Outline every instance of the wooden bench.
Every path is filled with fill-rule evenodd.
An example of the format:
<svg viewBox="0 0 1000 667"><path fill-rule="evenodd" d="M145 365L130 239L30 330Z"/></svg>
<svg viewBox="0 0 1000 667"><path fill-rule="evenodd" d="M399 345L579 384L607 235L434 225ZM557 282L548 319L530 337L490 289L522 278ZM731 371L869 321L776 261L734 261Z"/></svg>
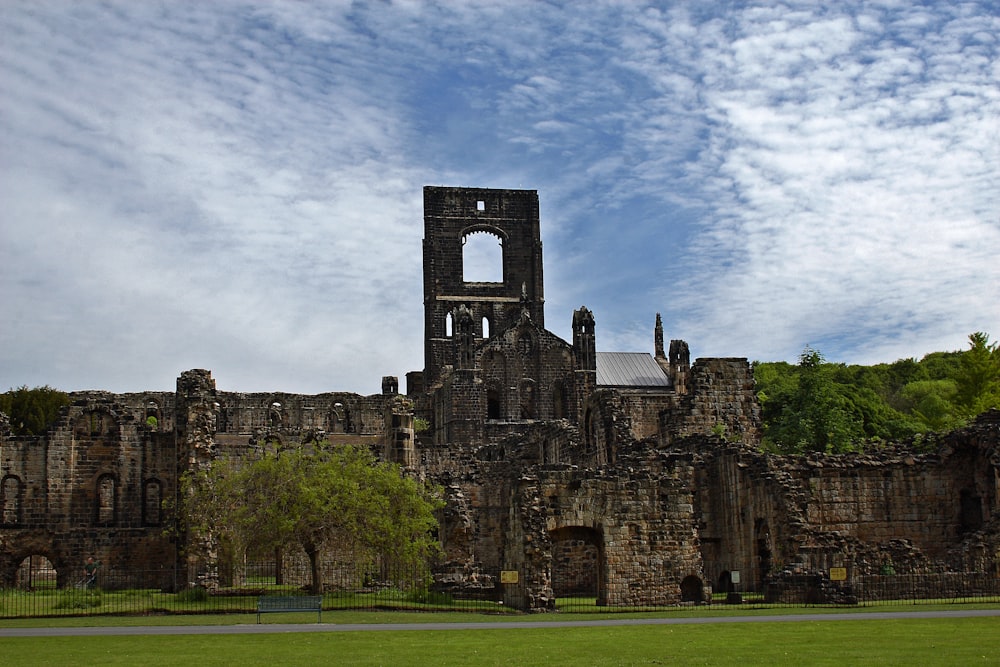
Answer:
<svg viewBox="0 0 1000 667"><path fill-rule="evenodd" d="M261 613L289 612L318 612L318 622L322 621L322 596L276 596L266 595L258 597L257 606L257 624L261 623Z"/></svg>

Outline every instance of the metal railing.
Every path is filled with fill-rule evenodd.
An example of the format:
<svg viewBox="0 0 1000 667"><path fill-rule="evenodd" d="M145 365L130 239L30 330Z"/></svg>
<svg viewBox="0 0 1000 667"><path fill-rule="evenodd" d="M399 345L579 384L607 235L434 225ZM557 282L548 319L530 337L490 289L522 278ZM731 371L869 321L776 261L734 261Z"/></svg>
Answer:
<svg viewBox="0 0 1000 667"><path fill-rule="evenodd" d="M187 586L181 573L169 571L125 571L107 570L99 572L92 588L82 580L58 589L53 578L34 578L30 583L0 590L0 618L100 615L138 615L228 613L254 614L259 595L284 595L307 594L309 588L302 572L287 569L279 578L274 567L264 563L249 564L214 591ZM814 575L783 582L779 588L761 585L752 590L713 591L706 586L683 602L654 604L598 605L596 591L578 591L562 596L556 591L554 610L565 612L604 612L665 611L699 605L739 605L745 608L840 606L870 606L904 602L913 604L986 602L1000 604L1000 578L991 573L969 572L859 576L845 582L833 582ZM414 573L379 573L343 568L324 579L323 611L354 610L461 611L487 613L518 613L502 604L503 584L470 592L441 592L422 584ZM644 576L637 567L636 583ZM627 571L618 573L628 578Z"/></svg>

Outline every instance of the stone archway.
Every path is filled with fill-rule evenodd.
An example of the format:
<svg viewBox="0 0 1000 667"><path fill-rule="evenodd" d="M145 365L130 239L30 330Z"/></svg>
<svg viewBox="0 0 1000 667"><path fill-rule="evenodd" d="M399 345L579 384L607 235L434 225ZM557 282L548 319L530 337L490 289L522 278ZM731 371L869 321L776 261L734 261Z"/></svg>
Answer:
<svg viewBox="0 0 1000 667"><path fill-rule="evenodd" d="M44 554L31 554L23 559L18 565L14 577L14 584L16 588L24 590L53 589L57 588L57 571L54 565Z"/></svg>
<svg viewBox="0 0 1000 667"><path fill-rule="evenodd" d="M62 588L72 583L73 571L66 558L66 554L61 550L51 534L44 532L27 532L19 537L18 543L14 548L0 552L0 587L14 588L22 579L30 578L33 582L39 574L47 581L49 576L53 578L55 587ZM32 574L28 575L25 567L32 569Z"/></svg>
<svg viewBox="0 0 1000 667"><path fill-rule="evenodd" d="M569 526L550 531L552 555L551 577L553 593L556 598L576 597L593 598L599 604L607 598L606 583L606 566L601 532L596 529L579 526Z"/></svg>
<svg viewBox="0 0 1000 667"><path fill-rule="evenodd" d="M681 602L689 602L700 603L704 602L704 585L701 579L695 575L689 575L682 580L680 585L681 591Z"/></svg>

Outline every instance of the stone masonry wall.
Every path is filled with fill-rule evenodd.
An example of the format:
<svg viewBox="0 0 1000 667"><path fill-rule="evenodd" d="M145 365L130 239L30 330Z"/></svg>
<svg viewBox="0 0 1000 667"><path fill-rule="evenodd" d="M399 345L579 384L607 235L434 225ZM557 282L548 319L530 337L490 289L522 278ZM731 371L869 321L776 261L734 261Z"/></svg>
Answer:
<svg viewBox="0 0 1000 667"><path fill-rule="evenodd" d="M713 581L730 570L742 571L744 581L760 585L768 575L789 568L824 570L834 566L848 567L853 574L877 574L883 562L895 562L895 570L967 568L991 572L1000 565L1000 512L997 501L1000 476L1000 428L989 413L968 428L938 437L937 451L920 455L903 445L862 454L794 456L775 456L717 439L693 438L678 444L699 453L695 504L706 574Z"/></svg>
<svg viewBox="0 0 1000 667"><path fill-rule="evenodd" d="M758 443L760 438L760 409L754 391L754 381L752 371L746 359L698 359L691 368L684 395L679 396L670 407L660 415L660 437L663 444L668 445L677 440L691 435L708 434L721 427L728 438L749 443Z"/></svg>
<svg viewBox="0 0 1000 667"><path fill-rule="evenodd" d="M672 604L682 601L681 581L690 575L702 581L701 559L694 527L691 489L692 463L687 457L663 456L656 460L644 460L641 465L612 470L563 470L542 468L520 477L508 540L512 547L505 567L519 571L519 583L504 590L506 599L529 610L547 610L554 606L553 567L561 565L554 557L556 542L568 540L578 552L580 543L590 544L598 555L597 598L600 605Z"/></svg>
<svg viewBox="0 0 1000 667"><path fill-rule="evenodd" d="M174 547L163 531L169 521L161 502L174 494L176 455L171 433L162 431L171 423L172 397L160 394L112 395L99 391L71 395L72 404L65 410L59 423L46 436L25 438L0 437L0 478L2 482L3 521L0 525L0 578L11 583L21 560L33 554L45 556L56 568L58 585L66 585L80 577L85 557L92 556L104 563L105 571L138 567L151 570L173 561ZM147 425L147 416L159 417Z"/></svg>

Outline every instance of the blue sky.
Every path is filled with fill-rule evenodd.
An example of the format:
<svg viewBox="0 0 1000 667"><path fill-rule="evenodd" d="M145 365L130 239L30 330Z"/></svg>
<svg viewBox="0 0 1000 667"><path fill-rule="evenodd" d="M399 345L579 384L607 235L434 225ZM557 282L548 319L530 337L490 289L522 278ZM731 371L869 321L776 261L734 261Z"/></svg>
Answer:
<svg viewBox="0 0 1000 667"><path fill-rule="evenodd" d="M1000 11L993 2L769 2L765 3L515 2L90 2L5 0L0 12L0 390L21 385L117 391L168 390L186 368L209 368L223 391L379 392L382 377L422 368L422 185L536 189L541 203L548 328L569 339L572 310L584 304L596 314L598 350L651 352L655 312L662 312L667 338L687 339L694 357L732 356L793 362L807 344L835 362L874 363L964 347L974 330L1000 334Z"/></svg>

